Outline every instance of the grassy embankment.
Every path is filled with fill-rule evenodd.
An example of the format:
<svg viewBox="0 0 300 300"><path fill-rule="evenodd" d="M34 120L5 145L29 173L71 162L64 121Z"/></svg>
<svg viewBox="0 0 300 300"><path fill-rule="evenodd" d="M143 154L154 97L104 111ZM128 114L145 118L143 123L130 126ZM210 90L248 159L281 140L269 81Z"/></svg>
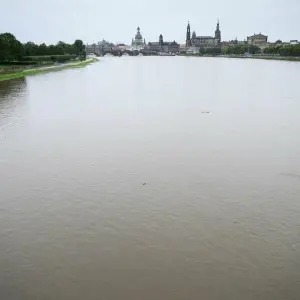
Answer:
<svg viewBox="0 0 300 300"><path fill-rule="evenodd" d="M222 57L231 58L236 58L251 59L255 59L272 60L289 61L299 61L300 63L300 57L281 56L273 56L259 55L255 55L247 57L246 56L238 55L222 55Z"/></svg>
<svg viewBox="0 0 300 300"><path fill-rule="evenodd" d="M205 57L221 57L230 58L249 59L256 59L271 60L290 61L299 61L300 63L300 57L286 56L279 56L273 55L275 56L267 55L258 55L246 56L242 55L224 54L217 55L207 54L203 54L205 55L199 54L189 54L186 56Z"/></svg>
<svg viewBox="0 0 300 300"><path fill-rule="evenodd" d="M79 68L95 62L99 60L95 59L87 59L87 60L74 63L74 62L64 64L56 66L46 67L35 68L27 70L26 69L22 71L13 73L5 74L0 74L0 81L11 80L11 79L22 78L31 75L36 75L42 73L57 71L59 70L71 68Z"/></svg>
<svg viewBox="0 0 300 300"><path fill-rule="evenodd" d="M265 56L261 55L263 56L257 56L249 57L253 59L257 59L274 60L291 61L300 61L300 57L296 57L280 56Z"/></svg>

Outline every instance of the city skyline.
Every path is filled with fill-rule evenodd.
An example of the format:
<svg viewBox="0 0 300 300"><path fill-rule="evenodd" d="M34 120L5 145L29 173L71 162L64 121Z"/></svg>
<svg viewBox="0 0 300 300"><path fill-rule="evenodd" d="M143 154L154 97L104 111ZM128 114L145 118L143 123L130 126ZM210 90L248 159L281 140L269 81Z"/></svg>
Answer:
<svg viewBox="0 0 300 300"><path fill-rule="evenodd" d="M87 3L80 0L75 3L69 0L62 2L55 0L50 3L42 3L36 0L30 0L25 3L21 0L14 0L4 3L0 15L1 32L12 32L21 42L31 41L39 43L44 42L48 44L55 43L59 40L70 42L77 38L89 43L105 39L115 43L124 43L129 44L136 31L137 26L141 27L141 31L147 42L157 40L161 33L168 40L175 40L181 43L185 42L185 29L188 20L192 25L194 30L200 35L212 35L219 17L223 41L236 39L243 40L248 36L260 32L269 36L269 41L300 39L299 22L297 18L297 13L300 9L300 3L296 0L290 0L284 4L278 1L266 0L262 2L255 0L248 6L235 0L224 1L218 0L208 3L204 1L191 0L187 3L171 3L165 0L149 3L133 0L117 3L104 3L100 5L98 1L92 0Z"/></svg>

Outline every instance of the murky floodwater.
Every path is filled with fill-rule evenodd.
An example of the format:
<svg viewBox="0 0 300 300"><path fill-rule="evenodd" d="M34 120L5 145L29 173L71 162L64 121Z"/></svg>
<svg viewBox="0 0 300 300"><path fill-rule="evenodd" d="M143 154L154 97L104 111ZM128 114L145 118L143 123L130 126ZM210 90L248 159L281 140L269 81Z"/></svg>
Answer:
<svg viewBox="0 0 300 300"><path fill-rule="evenodd" d="M300 299L300 116L299 63L253 60L171 57L107 58L83 69L67 70L0 84L0 298L4 300L80 300L84 299L173 300L189 299L267 300Z"/></svg>

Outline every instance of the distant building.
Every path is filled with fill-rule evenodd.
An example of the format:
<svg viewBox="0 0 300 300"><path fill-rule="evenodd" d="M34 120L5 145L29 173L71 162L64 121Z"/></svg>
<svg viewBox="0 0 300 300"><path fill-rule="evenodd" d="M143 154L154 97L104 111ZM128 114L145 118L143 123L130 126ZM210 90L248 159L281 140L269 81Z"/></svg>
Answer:
<svg viewBox="0 0 300 300"><path fill-rule="evenodd" d="M113 49L114 51L123 52L127 50L129 48L124 44L119 44L115 45Z"/></svg>
<svg viewBox="0 0 300 300"><path fill-rule="evenodd" d="M86 53L89 54L93 53L99 55L101 55L106 52L111 52L114 46L115 45L103 39L102 41L97 43L97 44L94 43L90 45L88 44L87 43L85 50L86 48Z"/></svg>
<svg viewBox="0 0 300 300"><path fill-rule="evenodd" d="M176 42L175 41L171 42L164 42L162 33L159 37L159 41L157 42L149 42L148 45L147 49L150 51L160 52L167 53L178 53L179 51L180 45Z"/></svg>
<svg viewBox="0 0 300 300"><path fill-rule="evenodd" d="M134 39L132 39L132 44L131 42L132 50L140 50L144 48L145 48L146 44L145 38L144 40L143 37L140 31L140 27L138 27L137 30L137 32Z"/></svg>
<svg viewBox="0 0 300 300"><path fill-rule="evenodd" d="M199 47L214 47L218 45L218 43L216 39L210 36L197 36L196 38L196 34L194 31L193 35L194 37L192 39L192 46Z"/></svg>
<svg viewBox="0 0 300 300"><path fill-rule="evenodd" d="M99 48L98 48L97 44L94 43L90 45L88 43L85 47L86 54L90 54L94 53L95 54L99 54L96 52L100 52Z"/></svg>
<svg viewBox="0 0 300 300"><path fill-rule="evenodd" d="M98 46L102 49L103 52L107 52L111 51L114 46L115 45L103 39L101 42L98 42Z"/></svg>
<svg viewBox="0 0 300 300"><path fill-rule="evenodd" d="M186 44L181 44L179 47L179 53L184 54L186 53L187 49Z"/></svg>
<svg viewBox="0 0 300 300"><path fill-rule="evenodd" d="M207 48L216 47L220 46L221 40L221 34L219 21L218 19L217 25L214 36L197 36L195 31L194 30L191 37L191 30L189 22L187 26L186 37L186 47L195 47L199 49L202 48Z"/></svg>
<svg viewBox="0 0 300 300"><path fill-rule="evenodd" d="M300 43L298 40L290 40L290 45L299 45Z"/></svg>
<svg viewBox="0 0 300 300"><path fill-rule="evenodd" d="M199 53L199 48L198 48L194 46L191 46L187 48L186 53L187 54L195 54Z"/></svg>
<svg viewBox="0 0 300 300"><path fill-rule="evenodd" d="M262 45L267 44L268 40L268 36L266 36L260 33L261 34L255 34L251 36L248 36L247 39L247 43L252 45L259 46L264 46Z"/></svg>
<svg viewBox="0 0 300 300"><path fill-rule="evenodd" d="M147 50L155 52L161 52L162 50L161 46L159 42L149 42L147 46Z"/></svg>
<svg viewBox="0 0 300 300"><path fill-rule="evenodd" d="M223 48L233 47L239 45L245 45L248 43L245 41L241 41L236 38L235 40L225 41L224 41L220 43L220 47Z"/></svg>
<svg viewBox="0 0 300 300"><path fill-rule="evenodd" d="M248 43L245 41L237 41L238 46L239 45L244 45Z"/></svg>

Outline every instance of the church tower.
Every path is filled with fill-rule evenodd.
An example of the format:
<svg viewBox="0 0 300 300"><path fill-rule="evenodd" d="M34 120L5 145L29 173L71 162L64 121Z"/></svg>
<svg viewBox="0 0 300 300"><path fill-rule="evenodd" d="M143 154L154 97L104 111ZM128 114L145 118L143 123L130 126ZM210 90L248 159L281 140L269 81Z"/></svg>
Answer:
<svg viewBox="0 0 300 300"><path fill-rule="evenodd" d="M188 21L186 36L186 44L187 48L189 46L191 46L191 36L190 25Z"/></svg>
<svg viewBox="0 0 300 300"><path fill-rule="evenodd" d="M163 46L163 38L162 34L160 34L159 39L159 45L162 46Z"/></svg>
<svg viewBox="0 0 300 300"><path fill-rule="evenodd" d="M221 33L219 24L219 20L218 18L217 27L215 33L215 39L217 39L218 43L218 45L221 41Z"/></svg>

